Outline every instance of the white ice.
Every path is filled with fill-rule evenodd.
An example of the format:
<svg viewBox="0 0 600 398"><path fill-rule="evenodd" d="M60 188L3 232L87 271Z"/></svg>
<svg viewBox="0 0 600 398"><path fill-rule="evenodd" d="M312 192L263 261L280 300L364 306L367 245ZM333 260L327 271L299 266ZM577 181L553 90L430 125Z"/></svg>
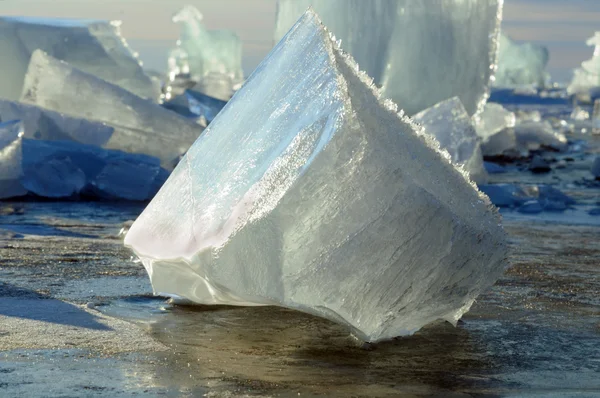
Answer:
<svg viewBox="0 0 600 398"><path fill-rule="evenodd" d="M106 123L116 129L106 147L134 153L143 153L158 157L166 166L189 148L202 131L202 127L195 123L150 101L141 98L125 90L79 70L64 62L57 60L38 49L33 53L26 77L21 101L75 117Z"/></svg>
<svg viewBox="0 0 600 398"><path fill-rule="evenodd" d="M493 103L487 103L482 113L473 117L473 120L477 134L481 138L482 142L481 146L483 155L490 156L501 155L506 151L516 148L517 144L514 129L516 122L516 117L514 113L507 110L499 104Z"/></svg>
<svg viewBox="0 0 600 398"><path fill-rule="evenodd" d="M318 315L347 326L360 338L371 342L409 334L439 318L455 323L469 308L476 297L503 273L506 256L506 242L496 210L438 148L439 144L410 119L399 115L397 107L383 96L357 64L336 46L314 12L308 11L267 57L187 153L161 190L131 228L124 242L142 259L156 292L204 304L257 305L279 305Z"/></svg>
<svg viewBox="0 0 600 398"><path fill-rule="evenodd" d="M0 99L0 120L5 121L19 120L23 122L24 134L24 138L31 138L54 141L55 140L69 140L91 145L102 146L106 145L112 136L114 128L109 126L104 123L95 122L84 119L70 117L66 115L46 109L31 105Z"/></svg>
<svg viewBox="0 0 600 398"><path fill-rule="evenodd" d="M173 16L173 22L180 24L181 28L180 38L177 44L177 48L171 52L169 59L170 78L174 79L178 74L189 74L191 79L202 84L206 81L220 81L219 91L225 89L220 85L224 84L230 89L226 93L226 100L232 95L233 87L243 80L242 59L242 42L235 32L224 30L208 30L203 23L203 15L191 5L187 5ZM202 92L215 97L221 97L214 87L204 87Z"/></svg>
<svg viewBox="0 0 600 398"><path fill-rule="evenodd" d="M550 122L546 121L537 122L533 121L528 121L519 123L514 127L517 145L517 149L522 152L525 152L538 150L543 147L551 148L558 151L563 151L567 149L567 139L563 133L555 132Z"/></svg>
<svg viewBox="0 0 600 398"><path fill-rule="evenodd" d="M125 40L120 33L120 22L116 21L46 19L42 18L16 17L0 17L0 68L3 72L0 76L0 97L12 100L19 99L30 58L34 50L41 49L54 57L68 62L77 68L124 88L142 97L157 100L159 93L149 76L145 74L136 56L129 48Z"/></svg>
<svg viewBox="0 0 600 398"><path fill-rule="evenodd" d="M442 102L415 115L413 119L424 127L426 132L434 136L438 141L442 149L447 150L453 163L463 167L470 175L472 180L479 184L486 182L488 177L483 164L483 157L480 146L478 137L471 120L458 96Z"/></svg>
<svg viewBox="0 0 600 398"><path fill-rule="evenodd" d="M593 58L583 62L580 67L574 70L574 75L573 79L568 87L567 92L570 94L582 94L600 86L600 31L597 31L593 37L587 40L586 45L594 47Z"/></svg>
<svg viewBox="0 0 600 398"><path fill-rule="evenodd" d="M373 78L376 85L382 88L383 95L397 103L401 109L411 115L457 95L470 115L480 112L488 97L491 79L497 57L497 45L503 2L499 0L445 0L429 1L393 0L278 0L275 40L281 39L302 13L312 5L322 18L325 24L341 42L342 48L353 56L362 69Z"/></svg>
<svg viewBox="0 0 600 398"><path fill-rule="evenodd" d="M499 43L499 51L497 69L494 80L494 85L500 87L509 87L530 85L542 87L548 84L550 79L549 74L545 71L549 60L549 53L548 48L528 42L520 44L515 42L508 36L501 33Z"/></svg>

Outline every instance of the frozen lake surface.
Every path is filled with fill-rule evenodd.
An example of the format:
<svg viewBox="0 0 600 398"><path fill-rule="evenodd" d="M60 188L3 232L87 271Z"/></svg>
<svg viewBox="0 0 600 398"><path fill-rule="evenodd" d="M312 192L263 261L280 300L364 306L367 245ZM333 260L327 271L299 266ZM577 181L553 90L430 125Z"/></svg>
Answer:
<svg viewBox="0 0 600 398"><path fill-rule="evenodd" d="M510 237L512 266L490 291L480 297L456 328L446 323L431 324L415 335L372 346L359 344L340 326L312 316L280 308L186 307L169 305L165 299L153 297L145 270L123 246L119 234L124 222L135 219L143 209L143 204L114 204L102 202L0 202L0 396L102 396L106 397L153 396L325 396L381 396L454 397L534 396L579 397L600 396L600 216L590 216L589 211L600 206L600 183L589 178L589 167L600 146L600 138L576 131L568 139L585 144L587 149L552 155L557 162L563 160L567 166L542 175L519 170L516 163L505 173L491 175L491 183L551 184L577 200L577 204L565 212L529 215L502 209L505 227ZM548 104L519 104L519 108L542 109L545 117L562 117L571 111L565 103Z"/></svg>

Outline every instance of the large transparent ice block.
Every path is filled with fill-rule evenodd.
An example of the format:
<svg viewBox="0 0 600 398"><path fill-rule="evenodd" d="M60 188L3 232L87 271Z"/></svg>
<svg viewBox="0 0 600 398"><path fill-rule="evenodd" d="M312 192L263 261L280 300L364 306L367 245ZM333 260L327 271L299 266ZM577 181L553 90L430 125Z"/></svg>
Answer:
<svg viewBox="0 0 600 398"><path fill-rule="evenodd" d="M117 86L108 83L94 76L81 71L64 62L55 59L42 51L36 50L32 56L25 81L21 101L75 117L102 122L116 128L106 147L136 153L143 153L158 157L166 165L188 149L202 131L202 127L191 121L148 100L143 99Z"/></svg>
<svg viewBox="0 0 600 398"><path fill-rule="evenodd" d="M107 145L115 129L103 123L95 122L84 119L70 117L66 115L46 109L31 105L0 99L0 120L5 121L20 120L23 124L25 138L30 138L53 141L58 140L69 140L91 145L102 146Z"/></svg>
<svg viewBox="0 0 600 398"><path fill-rule="evenodd" d="M472 180L479 184L486 182L488 176L483 163L483 157L480 146L479 139L471 120L458 96L442 102L415 115L413 119L424 127L426 132L434 136L440 144L441 148L448 152L453 163L463 167L469 174Z"/></svg>
<svg viewBox="0 0 600 398"><path fill-rule="evenodd" d="M256 305L279 305L315 314L347 326L360 338L373 342L411 333L439 318L456 322L485 288L490 287L505 268L506 244L497 211L439 149L439 144L410 119L399 115L396 105L385 99L354 61L338 48L314 12L308 11L268 56L187 153L158 194L133 225L124 241L141 259L150 276L154 291L205 304Z"/></svg>
<svg viewBox="0 0 600 398"><path fill-rule="evenodd" d="M243 80L242 59L242 42L235 32L224 30L208 30L203 23L203 15L191 5L187 5L174 15L172 21L181 25L180 38L177 43L178 47L172 52L169 59L170 73L171 79L180 74L189 74L192 80L200 82L210 76L218 75L235 85ZM215 96L210 91L206 93Z"/></svg>
<svg viewBox="0 0 600 398"><path fill-rule="evenodd" d="M375 84L381 87L384 96L393 100L410 115L414 114L451 97L458 96L471 116L481 110L489 95L490 80L496 61L498 36L503 2L499 0L437 0L433 1L399 0L278 0L275 40L279 40L306 9L312 5L335 36L342 41L341 46L355 58L361 69L374 79Z"/></svg>
<svg viewBox="0 0 600 398"><path fill-rule="evenodd" d="M0 97L16 101L20 96L27 66L33 51L40 49L59 59L63 60L80 69L126 89L142 97L157 100L160 93L156 88L149 76L145 74L136 56L130 49L120 33L120 22L113 21L53 19L22 17L0 17L0 64L2 71L0 78Z"/></svg>
<svg viewBox="0 0 600 398"><path fill-rule="evenodd" d="M550 79L546 69L549 59L549 52L546 47L527 42L519 44L515 42L508 36L501 34L499 41L499 51L497 69L494 79L494 85L500 87L510 87L527 85L542 86L546 86Z"/></svg>

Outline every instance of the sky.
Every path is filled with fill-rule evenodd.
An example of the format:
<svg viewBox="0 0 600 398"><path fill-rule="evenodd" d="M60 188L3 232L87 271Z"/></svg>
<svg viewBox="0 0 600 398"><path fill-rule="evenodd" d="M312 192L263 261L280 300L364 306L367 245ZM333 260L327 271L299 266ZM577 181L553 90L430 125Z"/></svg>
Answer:
<svg viewBox="0 0 600 398"><path fill-rule="evenodd" d="M275 19L276 0L1 0L0 5L0 15L121 20L123 34L132 48L139 53L146 67L161 71L165 70L168 50L173 47L178 35L178 26L171 22L171 15L185 4L193 4L204 14L206 25L212 29L231 29L241 37L244 43L244 69L247 74L251 72L271 49L273 45L272 37ZM512 39L530 41L547 46L550 51L549 71L556 81L568 81L572 70L593 53L584 43L596 30L600 30L600 0L505 0L504 7L503 29Z"/></svg>

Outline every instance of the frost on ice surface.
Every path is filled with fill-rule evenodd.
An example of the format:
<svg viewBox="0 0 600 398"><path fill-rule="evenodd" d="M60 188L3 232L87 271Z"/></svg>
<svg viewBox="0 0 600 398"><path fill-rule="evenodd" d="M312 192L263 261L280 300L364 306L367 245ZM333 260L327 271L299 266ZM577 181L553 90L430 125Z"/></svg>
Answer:
<svg viewBox="0 0 600 398"><path fill-rule="evenodd" d="M450 0L428 1L397 0L278 0L275 40L280 40L302 13L311 5L322 18L326 26L341 42L342 48L353 56L362 69L373 78L376 85L382 88L383 95L397 103L407 114L412 115L451 97L458 96L470 115L480 111L488 97L492 73L496 64L497 46L502 7L502 0Z"/></svg>
<svg viewBox="0 0 600 398"><path fill-rule="evenodd" d="M124 243L134 250L148 270L155 292L205 304L256 305L280 305L318 315L349 327L358 337L372 342L408 334L439 318L455 323L485 288L490 287L505 268L506 244L499 216L488 200L436 147L437 143L409 118L399 116L396 106L384 99L353 60L340 51L314 12L308 11L268 56L182 159L167 182L128 232Z"/></svg>
<svg viewBox="0 0 600 398"><path fill-rule="evenodd" d="M229 86L228 98L230 97L234 86L243 80L242 59L242 43L240 39L234 32L225 30L208 30L203 23L203 15L191 5L187 5L173 16L173 22L181 24L181 31L178 46L170 55L169 65L171 79L180 74L189 74L193 81L202 82L208 78L228 82ZM219 97L208 89L207 94Z"/></svg>
<svg viewBox="0 0 600 398"><path fill-rule="evenodd" d="M75 67L128 90L144 98L158 99L159 92L155 88L150 77L144 73L139 61L131 51L120 33L120 22L85 20L51 19L23 17L0 17L0 65L3 72L0 76L0 97L16 101L21 93L26 70L32 53L39 48L52 56L67 62Z"/></svg>
<svg viewBox="0 0 600 398"><path fill-rule="evenodd" d="M495 76L494 85L500 87L525 86L523 85L545 86L549 80L549 76L546 69L549 59L549 53L548 48L528 42L520 44L517 43L507 36L501 33L499 41L499 51L497 69Z"/></svg>
<svg viewBox="0 0 600 398"><path fill-rule="evenodd" d="M583 62L580 67L574 70L574 76L572 81L567 90L569 94L576 94L588 92L589 90L600 86L600 30L591 38L587 40L586 45L594 47L593 58Z"/></svg>
<svg viewBox="0 0 600 398"><path fill-rule="evenodd" d="M200 134L203 128L195 123L150 101L141 98L125 90L79 70L64 62L57 60L38 50L32 56L25 81L21 101L75 117L102 122L114 127L114 133L105 147L135 153L143 153L158 157L166 165L185 152Z"/></svg>
<svg viewBox="0 0 600 398"><path fill-rule="evenodd" d="M93 146L70 141L48 141L23 138L23 123L18 120L0 124L0 199L21 196L29 193L48 198L67 198L79 195L109 199L136 200L147 200L153 197L164 181L166 171L161 169L159 160L153 157L108 150Z"/></svg>
<svg viewBox="0 0 600 398"><path fill-rule="evenodd" d="M79 142L85 144L100 146L107 144L113 134L114 128L102 123L67 116L63 114L46 109L31 105L0 99L0 120L5 121L19 120L23 122L24 134L24 138L32 138L51 141L60 140L66 140Z"/></svg>
<svg viewBox="0 0 600 398"><path fill-rule="evenodd" d="M478 183L486 182L487 176L483 163L483 158L479 142L479 139L469 116L465 110L459 98L455 97L438 104L415 115L413 119L424 127L426 132L434 136L439 142L441 148L447 150L453 163L464 167L474 181Z"/></svg>

